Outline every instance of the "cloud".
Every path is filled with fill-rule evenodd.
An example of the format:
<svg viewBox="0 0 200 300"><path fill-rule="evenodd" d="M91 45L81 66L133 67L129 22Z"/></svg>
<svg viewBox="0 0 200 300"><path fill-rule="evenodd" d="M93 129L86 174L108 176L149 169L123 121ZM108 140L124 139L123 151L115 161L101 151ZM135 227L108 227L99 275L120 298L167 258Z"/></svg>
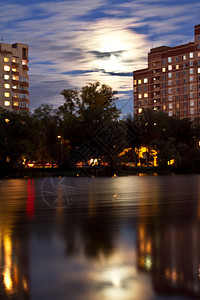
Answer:
<svg viewBox="0 0 200 300"><path fill-rule="evenodd" d="M159 1L137 0L116 2L111 6L111 0L89 0L59 1L23 2L22 0L17 3L2 1L0 16L0 33L3 32L5 42L23 42L28 44L30 48L30 97L31 109L43 103L53 103L58 106L63 101L59 91L65 88L79 88L88 82L98 81L108 84L120 92L120 101L125 99L132 89L132 71L147 67L147 53L152 46L171 45L193 41L193 26L198 23L200 3L193 1L176 2L172 1Z"/></svg>

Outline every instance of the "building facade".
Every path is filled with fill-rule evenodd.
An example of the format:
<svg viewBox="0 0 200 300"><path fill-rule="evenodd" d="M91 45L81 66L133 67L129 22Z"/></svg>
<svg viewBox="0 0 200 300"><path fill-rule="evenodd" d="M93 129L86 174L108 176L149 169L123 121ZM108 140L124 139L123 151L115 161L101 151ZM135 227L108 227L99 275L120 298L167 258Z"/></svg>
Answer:
<svg viewBox="0 0 200 300"><path fill-rule="evenodd" d="M29 49L27 45L19 43L11 44L0 43L0 107L13 111L29 111L29 93L28 89L29 85L29 79L28 72L29 68L28 51Z"/></svg>
<svg viewBox="0 0 200 300"><path fill-rule="evenodd" d="M148 108L154 109L156 111L162 110L170 116L177 115L181 118L188 117L195 117L200 116L200 25L196 25L194 29L194 42L173 47L163 46L151 49L148 55L148 68L139 70L133 72L134 94L134 114L141 113L143 109Z"/></svg>

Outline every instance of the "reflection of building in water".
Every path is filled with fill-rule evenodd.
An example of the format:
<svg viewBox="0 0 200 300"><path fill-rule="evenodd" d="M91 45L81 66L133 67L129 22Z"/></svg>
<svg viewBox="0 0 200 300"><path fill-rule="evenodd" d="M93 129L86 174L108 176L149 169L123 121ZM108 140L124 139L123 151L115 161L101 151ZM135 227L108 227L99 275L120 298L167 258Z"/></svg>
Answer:
<svg viewBox="0 0 200 300"><path fill-rule="evenodd" d="M175 294L173 293L198 297L200 296L200 284L198 276L198 270L200 262L200 227L198 223L187 223L173 224L168 225L161 228L153 225L143 225L139 226L138 239L138 266L140 270L145 270L151 272L152 279L154 288L157 293L166 294Z"/></svg>
<svg viewBox="0 0 200 300"><path fill-rule="evenodd" d="M0 202L0 282L0 299L4 300L8 299L21 300L30 300L30 280L29 275L30 271L29 268L30 264L29 259L29 252L30 254L28 230L24 221L26 215L28 220L28 218L33 216L32 207L34 200L34 195L32 191L34 187L34 182L29 183L29 182L22 180L10 181L8 185L1 189L1 196L4 200L3 204ZM15 191L17 196L11 202L9 196L9 191ZM23 222L23 228L17 225L19 220Z"/></svg>
<svg viewBox="0 0 200 300"><path fill-rule="evenodd" d="M18 232L11 232L10 230L6 230L3 232L1 232L0 243L0 252L1 258L0 262L1 274L0 299L10 299L10 298L18 300L26 300L30 299L29 292L30 281L29 278L29 247L28 238L23 235L23 241L22 241Z"/></svg>

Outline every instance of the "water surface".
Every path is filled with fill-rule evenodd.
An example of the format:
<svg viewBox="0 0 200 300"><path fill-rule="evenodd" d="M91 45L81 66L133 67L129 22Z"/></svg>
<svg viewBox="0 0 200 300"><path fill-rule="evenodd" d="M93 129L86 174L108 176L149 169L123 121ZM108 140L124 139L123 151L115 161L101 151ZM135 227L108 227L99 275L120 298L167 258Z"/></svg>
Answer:
<svg viewBox="0 0 200 300"><path fill-rule="evenodd" d="M200 297L199 265L200 259L200 175L172 175L170 176L133 176L109 178L56 178L0 180L0 272L1 276L0 289L0 299L62 300L67 299L80 300L171 300L196 299Z"/></svg>

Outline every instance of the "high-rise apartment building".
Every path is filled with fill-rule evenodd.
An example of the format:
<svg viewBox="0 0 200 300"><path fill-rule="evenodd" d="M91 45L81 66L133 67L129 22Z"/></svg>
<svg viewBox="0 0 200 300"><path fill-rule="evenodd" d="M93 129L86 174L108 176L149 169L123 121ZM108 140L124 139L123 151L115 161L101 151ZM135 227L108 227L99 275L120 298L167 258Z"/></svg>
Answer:
<svg viewBox="0 0 200 300"><path fill-rule="evenodd" d="M144 108L150 108L156 110L162 110L170 116L177 115L181 118L186 117L193 117L200 116L200 25L196 25L194 29L194 42L173 47L163 46L151 49L148 55L148 68L139 70L133 72L134 92L134 113L136 114L141 113Z"/></svg>
<svg viewBox="0 0 200 300"><path fill-rule="evenodd" d="M29 111L29 91L28 93L29 82L28 69L29 71L28 62L29 64L28 57L28 45L19 43L11 44L0 43L0 106L6 109L13 111Z"/></svg>

